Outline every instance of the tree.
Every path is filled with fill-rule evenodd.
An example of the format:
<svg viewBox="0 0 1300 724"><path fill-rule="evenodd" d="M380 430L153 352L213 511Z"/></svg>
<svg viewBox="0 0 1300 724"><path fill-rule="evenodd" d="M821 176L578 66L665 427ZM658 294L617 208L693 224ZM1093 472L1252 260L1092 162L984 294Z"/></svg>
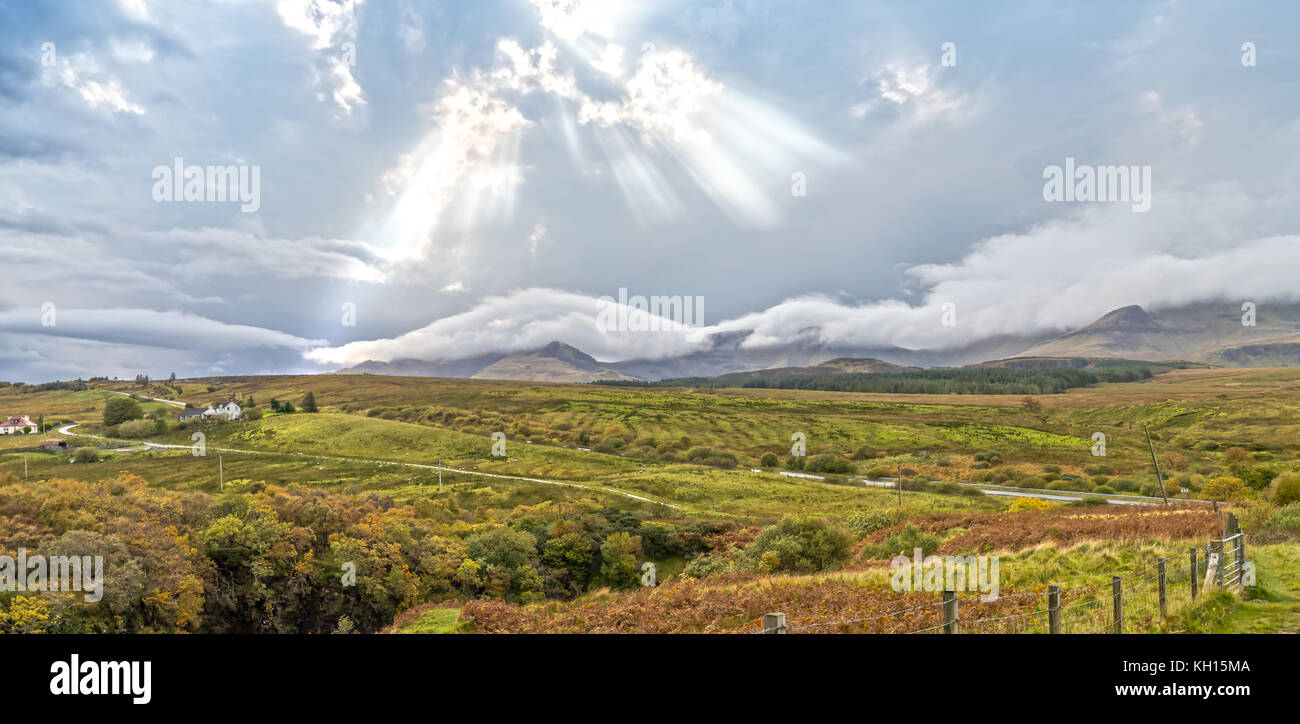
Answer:
<svg viewBox="0 0 1300 724"><path fill-rule="evenodd" d="M848 530L819 518L788 516L776 524L763 529L750 545L743 548L741 556L747 567L765 572L781 571L811 573L838 566L848 558L854 538Z"/></svg>
<svg viewBox="0 0 1300 724"><path fill-rule="evenodd" d="M1225 452L1224 457L1224 463L1230 467L1244 467L1253 464L1254 458L1248 451L1241 447L1232 447Z"/></svg>
<svg viewBox="0 0 1300 724"><path fill-rule="evenodd" d="M1222 476L1211 479L1204 485L1200 498L1204 500L1225 501L1238 501L1249 497L1249 492L1240 479L1233 477Z"/></svg>
<svg viewBox="0 0 1300 724"><path fill-rule="evenodd" d="M1287 473L1275 478L1270 488L1270 497L1275 504L1283 506L1300 501L1300 473Z"/></svg>
<svg viewBox="0 0 1300 724"><path fill-rule="evenodd" d="M313 392L310 391L306 393L301 402L301 408L304 413L318 413L318 407Z"/></svg>
<svg viewBox="0 0 1300 724"><path fill-rule="evenodd" d="M601 573L610 585L617 588L631 588L639 583L636 566L636 559L641 551L641 536L632 536L625 532L621 531L612 534L606 538L600 549L602 558Z"/></svg>
<svg viewBox="0 0 1300 724"><path fill-rule="evenodd" d="M296 412L295 406L290 402L285 402L280 405L280 412L288 414Z"/></svg>
<svg viewBox="0 0 1300 724"><path fill-rule="evenodd" d="M169 382L174 383L176 380L176 374L175 372L171 372L169 378Z"/></svg>
<svg viewBox="0 0 1300 724"><path fill-rule="evenodd" d="M270 404L270 408L272 412L281 412L281 404L276 398L272 398Z"/></svg>
<svg viewBox="0 0 1300 724"><path fill-rule="evenodd" d="M549 568L567 570L573 580L584 585L590 577L590 567L595 551L594 542L582 533L566 533L565 535L545 541L541 555L541 561Z"/></svg>
<svg viewBox="0 0 1300 724"><path fill-rule="evenodd" d="M779 458L774 452L768 452L763 454L760 460L760 466L764 468L776 468L779 464Z"/></svg>
<svg viewBox="0 0 1300 724"><path fill-rule="evenodd" d="M105 407L103 418L104 425L110 427L128 421L142 418L145 414L139 403L134 399L126 397L115 397L108 401Z"/></svg>

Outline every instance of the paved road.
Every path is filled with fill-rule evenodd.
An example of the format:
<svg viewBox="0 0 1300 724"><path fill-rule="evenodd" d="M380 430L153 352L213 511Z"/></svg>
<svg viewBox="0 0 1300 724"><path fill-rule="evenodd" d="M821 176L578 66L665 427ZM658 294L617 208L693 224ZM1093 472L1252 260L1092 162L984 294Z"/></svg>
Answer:
<svg viewBox="0 0 1300 724"><path fill-rule="evenodd" d="M109 392L129 397L137 397L149 400L186 408L188 405L184 402L159 398L140 396L113 390L106 390Z"/></svg>
<svg viewBox="0 0 1300 724"><path fill-rule="evenodd" d="M1102 497L1112 504L1125 505L1152 505L1163 504L1163 499L1129 495L1083 494L1073 495L1068 491L1055 491L1039 489L1009 489L1005 487L957 482L956 484L981 490L984 494L1009 497L1027 497L1068 502L1078 501L1088 497ZM895 479L876 479L860 478L859 480L866 486L896 489ZM777 474L789 477L824 480L826 476L782 471ZM1210 504L1210 501L1202 501L1177 499L1181 502L1198 502ZM753 469L753 472L762 473L761 469Z"/></svg>

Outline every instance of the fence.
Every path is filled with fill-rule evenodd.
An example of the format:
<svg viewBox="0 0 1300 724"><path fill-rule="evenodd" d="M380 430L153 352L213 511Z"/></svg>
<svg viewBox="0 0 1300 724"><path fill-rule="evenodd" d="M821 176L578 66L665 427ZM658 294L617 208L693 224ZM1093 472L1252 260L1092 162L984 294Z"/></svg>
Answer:
<svg viewBox="0 0 1300 724"><path fill-rule="evenodd" d="M1169 558L1160 558L1156 565L1125 576L1114 576L1109 584L1066 590L1050 585L1045 592L1018 593L1000 597L997 602L1009 612L989 614L990 606L973 596L964 597L956 591L943 591L940 600L865 618L787 626L785 613L766 613L760 633L780 634L836 627L838 632L911 633L1040 633L1047 634L1120 633L1156 630L1171 613L1190 607L1202 593L1221 588L1240 590L1245 584L1246 556L1244 538L1234 515L1228 514L1223 538L1211 541L1202 549L1190 548L1187 563L1175 567Z"/></svg>

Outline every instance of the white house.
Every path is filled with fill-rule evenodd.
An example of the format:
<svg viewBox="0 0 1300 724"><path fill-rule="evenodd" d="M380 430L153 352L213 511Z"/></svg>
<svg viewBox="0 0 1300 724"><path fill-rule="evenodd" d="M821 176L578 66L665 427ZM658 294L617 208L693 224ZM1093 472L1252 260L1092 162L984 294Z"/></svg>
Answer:
<svg viewBox="0 0 1300 724"><path fill-rule="evenodd" d="M24 434L28 432L37 432L37 425L25 416L11 416L4 418L0 425L0 434Z"/></svg>
<svg viewBox="0 0 1300 724"><path fill-rule="evenodd" d="M233 401L229 401L224 404L215 406L209 406L203 413L203 417L207 418L214 417L223 418L227 420L237 420L241 417L242 409Z"/></svg>

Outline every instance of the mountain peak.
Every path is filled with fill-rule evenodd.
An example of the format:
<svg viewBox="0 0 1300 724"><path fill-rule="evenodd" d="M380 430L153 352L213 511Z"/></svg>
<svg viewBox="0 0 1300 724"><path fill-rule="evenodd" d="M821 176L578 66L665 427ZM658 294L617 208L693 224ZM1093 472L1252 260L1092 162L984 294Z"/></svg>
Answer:
<svg viewBox="0 0 1300 724"><path fill-rule="evenodd" d="M597 360L590 355L568 344L558 341L553 341L539 349L528 353L527 356L553 358L578 366L584 369L594 370L598 368Z"/></svg>
<svg viewBox="0 0 1300 724"><path fill-rule="evenodd" d="M1137 305L1129 305L1110 311L1092 323L1083 328L1095 331L1106 329L1120 331L1151 331L1160 325L1153 316L1142 307Z"/></svg>

